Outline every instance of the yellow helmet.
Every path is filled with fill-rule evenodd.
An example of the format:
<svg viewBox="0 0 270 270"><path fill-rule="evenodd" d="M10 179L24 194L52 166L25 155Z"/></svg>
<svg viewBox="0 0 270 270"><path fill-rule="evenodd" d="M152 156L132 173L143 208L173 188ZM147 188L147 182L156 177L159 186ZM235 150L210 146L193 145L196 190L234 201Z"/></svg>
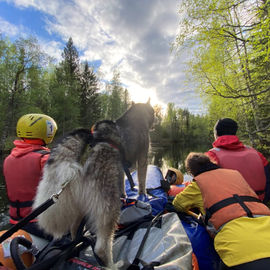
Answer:
<svg viewBox="0 0 270 270"><path fill-rule="evenodd" d="M169 183L170 181L170 184L179 185L183 183L183 174L178 170L174 168L170 167L169 167L166 174L165 178ZM175 175L175 177L173 181L171 182L171 180L173 175Z"/></svg>
<svg viewBox="0 0 270 270"><path fill-rule="evenodd" d="M28 114L24 115L18 120L17 125L17 137L35 139L41 139L47 144L51 143L54 137L57 130L57 125L55 121L50 117L46 115L42 114L38 114L32 113L34 114Z"/></svg>

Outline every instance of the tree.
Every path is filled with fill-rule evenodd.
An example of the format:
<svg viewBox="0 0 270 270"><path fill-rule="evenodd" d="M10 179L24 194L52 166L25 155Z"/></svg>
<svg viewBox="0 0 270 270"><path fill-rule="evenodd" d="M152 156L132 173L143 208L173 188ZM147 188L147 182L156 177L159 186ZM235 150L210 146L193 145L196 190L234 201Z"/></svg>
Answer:
<svg viewBox="0 0 270 270"><path fill-rule="evenodd" d="M62 55L63 61L62 60L62 65L66 78L75 79L78 77L79 77L79 70L80 62L77 49L76 48L73 43L73 41L71 37L70 37L63 51Z"/></svg>
<svg viewBox="0 0 270 270"><path fill-rule="evenodd" d="M129 105L129 101L130 101L129 95L127 89L124 90L122 86L121 87L120 74L119 72L115 70L113 76L111 84L107 84L107 93L109 94L108 101L108 107L107 114L108 112L107 118L115 120L116 119L125 111Z"/></svg>
<svg viewBox="0 0 270 270"><path fill-rule="evenodd" d="M30 101L28 95L34 73L38 73L38 70L44 65L46 58L46 54L42 53L36 39L31 37L27 39L20 38L13 43L11 43L7 40L1 37L0 44L0 79L1 111L3 116L3 120L1 124L2 132L0 140L0 151L3 151L8 136L14 136L16 123L19 117L26 112ZM40 107L35 109L40 112Z"/></svg>
<svg viewBox="0 0 270 270"><path fill-rule="evenodd" d="M167 111L163 121L163 126L169 135L170 141L175 142L179 140L180 138L180 132L179 119L177 114L177 110L174 103L168 103L167 107Z"/></svg>
<svg viewBox="0 0 270 270"><path fill-rule="evenodd" d="M80 95L80 123L82 127L88 127L88 128L93 125L96 121L100 119L101 113L101 109L100 107L101 105L98 92L99 88L98 87L98 79L96 75L93 70L94 69L89 68L88 62L83 63L83 70L80 76L80 87L79 91Z"/></svg>
<svg viewBox="0 0 270 270"><path fill-rule="evenodd" d="M179 48L184 45L193 47L194 55L190 62L193 79L196 79L198 83L198 88L202 95L207 96L210 101L209 103L218 101L229 106L232 102L237 108L237 115L245 121L245 130L249 137L253 145L264 143L267 138L267 133L270 127L266 119L267 111L269 116L269 92L269 20L268 15L269 5L269 1L233 0L228 1L218 0L210 0L206 1L196 0L184 0L182 6L186 13L181 13L183 16L180 23L180 31L176 41L176 47ZM228 106L226 112L230 113ZM263 63L259 60L263 58ZM226 102L227 98L231 100Z"/></svg>
<svg viewBox="0 0 270 270"><path fill-rule="evenodd" d="M56 68L55 73L54 82L52 82L50 89L50 94L55 98L52 101L52 114L58 121L58 132L63 134L73 129L79 125L80 111L80 71L78 52L73 43L72 38L69 38L67 43L62 54L63 59Z"/></svg>

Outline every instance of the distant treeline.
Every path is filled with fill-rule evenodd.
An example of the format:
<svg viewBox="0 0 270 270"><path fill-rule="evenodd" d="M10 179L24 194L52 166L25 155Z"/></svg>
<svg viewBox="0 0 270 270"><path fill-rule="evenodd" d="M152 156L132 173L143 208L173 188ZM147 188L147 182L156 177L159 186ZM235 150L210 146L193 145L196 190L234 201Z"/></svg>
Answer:
<svg viewBox="0 0 270 270"><path fill-rule="evenodd" d="M131 103L128 90L122 87L119 71L115 71L113 77L110 82L106 83L105 90L100 91L101 78L98 71L89 65L87 61L81 62L71 37L62 52L62 61L56 63L42 51L36 39L32 37L25 39L21 38L11 43L6 37L0 36L0 152L8 151L13 147L12 142L16 135L16 123L19 117L27 113L44 113L54 118L58 126L57 137L75 128L80 127L90 128L97 121L103 119L110 119L114 120L127 110ZM206 144L210 141L206 116L195 116L188 111L176 108L173 103L169 103L165 115L161 113L161 109L159 105L154 106L157 120L151 135L153 141L164 144L173 142Z"/></svg>

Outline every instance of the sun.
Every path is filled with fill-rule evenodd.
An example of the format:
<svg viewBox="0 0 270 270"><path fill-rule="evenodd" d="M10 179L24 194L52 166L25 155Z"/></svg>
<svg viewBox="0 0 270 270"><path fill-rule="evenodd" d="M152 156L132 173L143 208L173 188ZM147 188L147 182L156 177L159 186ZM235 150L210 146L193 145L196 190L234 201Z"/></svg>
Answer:
<svg viewBox="0 0 270 270"><path fill-rule="evenodd" d="M128 89L130 95L131 101L133 101L136 103L146 103L149 99L150 97L150 103L152 106L155 105L165 106L167 106L158 100L156 92L154 89L145 89L138 86L137 86L130 89Z"/></svg>

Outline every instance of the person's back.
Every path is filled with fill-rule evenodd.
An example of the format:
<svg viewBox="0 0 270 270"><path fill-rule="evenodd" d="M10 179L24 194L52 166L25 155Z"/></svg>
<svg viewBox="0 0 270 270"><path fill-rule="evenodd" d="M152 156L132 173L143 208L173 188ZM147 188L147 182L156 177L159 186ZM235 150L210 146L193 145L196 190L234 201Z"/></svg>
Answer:
<svg viewBox="0 0 270 270"><path fill-rule="evenodd" d="M185 212L193 208L197 208L204 216L204 220L206 227L210 234L214 239L214 246L222 261L220 269L224 270L231 269L262 269L269 269L270 259L270 253L269 249L270 239L270 234L269 230L270 222L270 211L268 207L262 203L240 173L236 170L226 169L222 168L210 161L209 157L200 153L190 153L186 159L185 163L187 171L193 176L193 180L191 184L187 186L185 190L177 195L174 200L173 205L177 211Z"/></svg>
<svg viewBox="0 0 270 270"><path fill-rule="evenodd" d="M22 138L19 140L15 140L14 143L15 146L12 150L10 155L4 160L3 169L9 202L9 206L10 224L16 224L20 220L30 214L33 208L31 208L38 184L41 178L43 168L49 156L50 150L46 147L53 139L57 129L57 126L54 120L49 116L41 114L27 114L20 118L17 123L17 137ZM35 235L36 230L39 237L44 235L39 235L39 232L35 225L36 220L32 220L24 229ZM30 230L26 230L29 226Z"/></svg>
<svg viewBox="0 0 270 270"><path fill-rule="evenodd" d="M35 195L36 190L35 189L37 186L41 177L41 160L45 161L48 157L49 149L44 147L39 144L34 144L30 140L26 141L14 140L15 149L14 147L10 155L5 159L3 169L6 182L7 193L9 200L10 206L9 211L10 219L10 223L15 224L20 219L26 216L31 213L32 200Z"/></svg>
<svg viewBox="0 0 270 270"><path fill-rule="evenodd" d="M236 135L237 130L238 128L237 123L233 120L228 118L224 118L217 121L217 122L214 128L214 132L216 140L214 141L213 146L214 148L210 149L206 154L217 164L222 168L233 169L238 170L243 176L248 183L257 194L262 201L266 202L270 199L269 170L269 166L268 162L264 156L253 148L248 146L243 145L243 144Z"/></svg>

